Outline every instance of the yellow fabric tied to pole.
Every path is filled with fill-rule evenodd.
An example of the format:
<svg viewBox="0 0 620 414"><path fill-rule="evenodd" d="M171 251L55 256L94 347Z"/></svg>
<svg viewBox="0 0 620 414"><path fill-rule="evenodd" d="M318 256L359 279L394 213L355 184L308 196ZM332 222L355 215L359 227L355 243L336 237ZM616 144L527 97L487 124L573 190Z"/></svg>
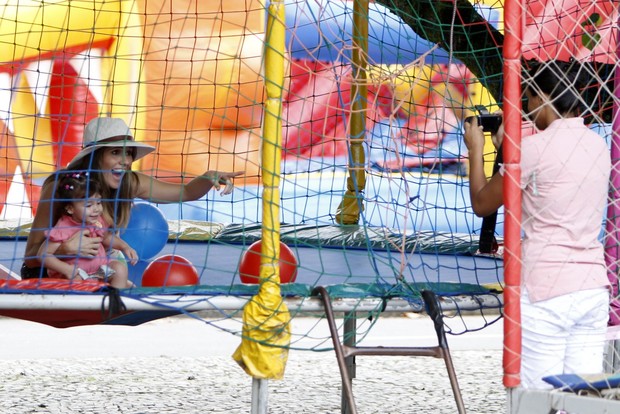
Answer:
<svg viewBox="0 0 620 414"><path fill-rule="evenodd" d="M279 268L280 246L280 227L279 218L280 182L282 138L282 101L284 81L285 33L285 22L284 3L280 1L272 1L268 9L268 18L265 43L265 80L267 96L264 111L263 138L262 152L263 212L262 242L259 292L244 306L243 319L243 338L233 357L248 374L257 379L281 379L284 375L290 342L290 315L281 295Z"/></svg>

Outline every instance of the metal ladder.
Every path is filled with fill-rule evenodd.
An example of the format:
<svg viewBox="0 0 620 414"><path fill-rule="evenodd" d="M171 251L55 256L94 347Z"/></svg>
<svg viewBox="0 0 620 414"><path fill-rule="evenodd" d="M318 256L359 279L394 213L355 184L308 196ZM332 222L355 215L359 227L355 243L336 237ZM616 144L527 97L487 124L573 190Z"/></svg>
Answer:
<svg viewBox="0 0 620 414"><path fill-rule="evenodd" d="M421 292L428 313L433 321L438 340L438 345L427 347L386 347L378 346L374 347L356 346L354 337L346 334L347 329L354 333L355 327L355 318L348 318L354 322L352 326L345 321L345 329L344 342L340 340L330 296L326 288L318 285L314 290L313 294L321 299L323 304L343 384L342 404L341 413L346 414L357 414L356 406L352 388L352 380L355 376L355 356L426 356L440 358L444 360L459 414L465 414L465 409L460 389L458 385L456 374L449 350L440 307L438 299L434 292L426 290Z"/></svg>

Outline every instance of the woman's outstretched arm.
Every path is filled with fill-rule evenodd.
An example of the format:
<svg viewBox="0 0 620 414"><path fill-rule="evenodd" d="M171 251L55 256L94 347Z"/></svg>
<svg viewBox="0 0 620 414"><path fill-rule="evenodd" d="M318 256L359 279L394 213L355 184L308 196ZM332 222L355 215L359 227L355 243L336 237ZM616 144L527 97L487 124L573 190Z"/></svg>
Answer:
<svg viewBox="0 0 620 414"><path fill-rule="evenodd" d="M203 174L193 179L187 183L173 183L167 182L153 178L145 174L138 172L136 174L138 178L138 186L136 197L158 203L169 203L191 201L199 199L209 192L213 188L220 190L222 195L230 194L234 190L233 179L244 174L244 172L230 172L208 171Z"/></svg>

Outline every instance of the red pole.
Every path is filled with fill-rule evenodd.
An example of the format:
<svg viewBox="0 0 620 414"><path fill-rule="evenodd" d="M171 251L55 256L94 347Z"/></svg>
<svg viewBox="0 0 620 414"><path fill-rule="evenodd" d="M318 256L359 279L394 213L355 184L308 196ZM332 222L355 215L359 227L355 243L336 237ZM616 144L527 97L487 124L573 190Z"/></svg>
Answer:
<svg viewBox="0 0 620 414"><path fill-rule="evenodd" d="M505 173L504 178L504 203L505 213L504 236L504 346L503 361L504 373L503 382L506 387L517 387L520 383L521 341L520 292L521 276L521 206L520 171L521 115L521 74L523 7L522 0L506 0L504 7L505 36L503 48L504 66L503 106L505 135L503 143Z"/></svg>

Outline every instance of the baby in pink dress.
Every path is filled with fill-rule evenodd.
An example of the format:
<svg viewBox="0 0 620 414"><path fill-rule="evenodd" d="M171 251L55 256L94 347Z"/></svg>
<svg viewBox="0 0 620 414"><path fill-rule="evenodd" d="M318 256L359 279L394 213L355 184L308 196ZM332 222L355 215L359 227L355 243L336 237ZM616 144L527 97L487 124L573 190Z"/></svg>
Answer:
<svg viewBox="0 0 620 414"><path fill-rule="evenodd" d="M106 281L112 286L118 288L127 288L133 286L128 280L128 272L125 256L134 265L138 258L136 251L111 230L105 221L99 186L96 181L88 179L88 172L72 172L59 176L53 202L55 226L46 232L47 240L42 245L39 251L39 256L43 265L47 268L49 277L75 280L98 279ZM101 242L97 254L93 257L63 256L59 249L63 242L75 236L80 232L82 237L100 238Z"/></svg>

